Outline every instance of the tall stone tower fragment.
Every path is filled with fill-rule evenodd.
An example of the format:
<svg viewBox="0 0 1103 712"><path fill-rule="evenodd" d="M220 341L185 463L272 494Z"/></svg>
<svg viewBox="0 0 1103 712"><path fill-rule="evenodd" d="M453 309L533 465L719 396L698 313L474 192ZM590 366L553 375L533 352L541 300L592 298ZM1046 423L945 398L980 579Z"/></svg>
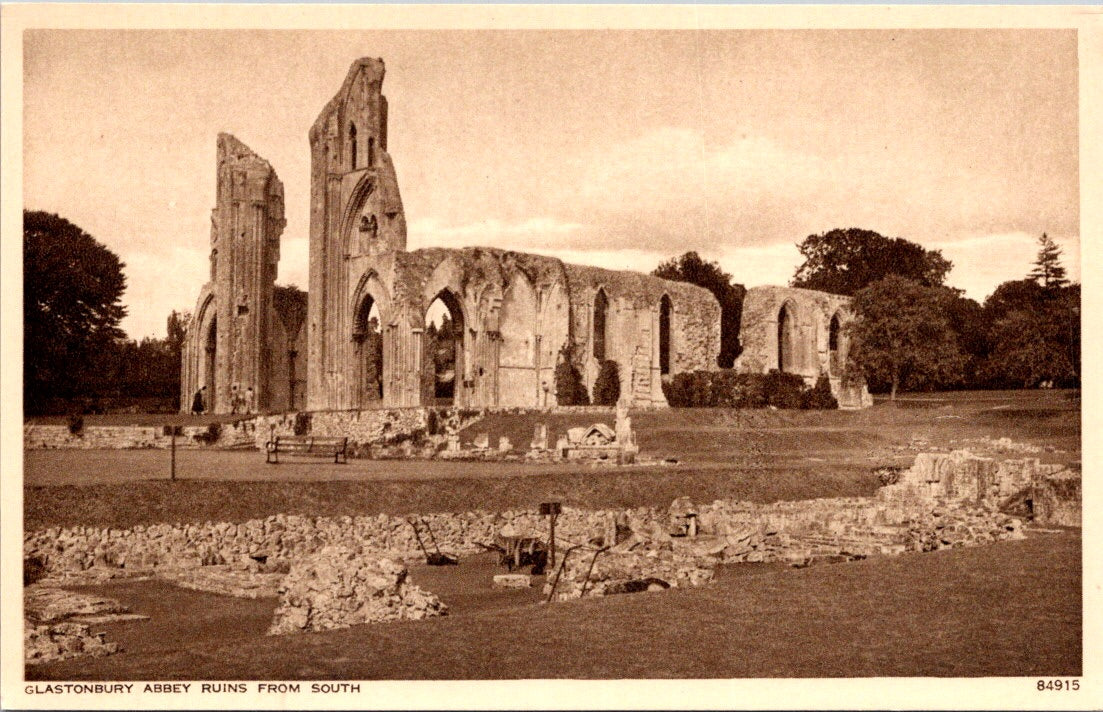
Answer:
<svg viewBox="0 0 1103 712"><path fill-rule="evenodd" d="M353 63L338 94L326 105L310 130L311 158L310 269L307 345L308 349L307 408L352 407L351 394L354 385L347 382L347 365L358 345L347 335L355 333L351 301L368 264L381 273L393 268L395 253L406 250L406 222L394 168L387 150L387 102L381 91L385 71L382 59L362 58Z"/></svg>
<svg viewBox="0 0 1103 712"><path fill-rule="evenodd" d="M224 133L218 135L216 205L211 214L210 280L201 293L185 345L182 384L182 408L188 408L197 389L207 386L207 411L230 412L235 391L243 398L251 387L254 407L261 410L269 408L270 338L273 326L272 295L279 257L280 236L285 226L283 186L270 164L233 136Z"/></svg>

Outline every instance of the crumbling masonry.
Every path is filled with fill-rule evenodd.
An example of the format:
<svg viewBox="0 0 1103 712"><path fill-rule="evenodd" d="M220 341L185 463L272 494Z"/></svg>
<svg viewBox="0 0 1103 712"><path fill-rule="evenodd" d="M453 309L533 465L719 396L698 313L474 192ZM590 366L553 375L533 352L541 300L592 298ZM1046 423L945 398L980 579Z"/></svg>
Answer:
<svg viewBox="0 0 1103 712"><path fill-rule="evenodd" d="M555 367L566 359L591 393L603 361L617 362L622 406L666 406L661 380L677 372L716 369L720 343L720 309L710 292L695 286L638 273L567 264L555 258L484 247L406 250L406 220L394 166L388 151L387 99L382 95L383 60L367 58L354 62L340 90L324 108L309 132L311 163L309 297L275 299L274 279L283 223L283 188L270 165L230 135L219 135L218 198L212 217L211 281L201 291L184 350L181 406L187 411L204 385L208 410L227 413L236 407L260 411L356 409L429 405L539 407L558 405ZM804 290L788 290L783 304L774 298L776 287L749 290L743 315L745 356L738 366L747 371L787 370L814 381L821 371L830 373L837 391L845 349L839 347L848 299Z"/></svg>

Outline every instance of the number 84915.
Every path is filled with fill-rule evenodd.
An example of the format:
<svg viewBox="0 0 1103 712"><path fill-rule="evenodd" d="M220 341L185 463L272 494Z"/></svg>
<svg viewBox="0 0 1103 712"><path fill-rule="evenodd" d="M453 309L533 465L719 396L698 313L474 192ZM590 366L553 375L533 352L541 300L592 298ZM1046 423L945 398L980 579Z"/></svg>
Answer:
<svg viewBox="0 0 1103 712"><path fill-rule="evenodd" d="M1036 686L1038 691L1076 691L1080 689L1080 681L1077 679L1068 680L1056 679L1050 680L1038 680Z"/></svg>

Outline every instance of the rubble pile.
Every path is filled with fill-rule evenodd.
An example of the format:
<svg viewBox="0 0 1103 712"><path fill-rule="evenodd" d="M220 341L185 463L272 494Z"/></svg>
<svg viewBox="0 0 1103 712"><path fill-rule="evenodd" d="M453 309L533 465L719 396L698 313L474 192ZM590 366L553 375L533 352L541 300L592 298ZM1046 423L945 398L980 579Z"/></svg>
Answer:
<svg viewBox="0 0 1103 712"><path fill-rule="evenodd" d="M279 602L269 631L269 635L344 628L357 624L409 619L419 619L447 614L447 607L436 596L410 583L406 566L393 560L379 557L359 548L330 545L315 554L295 561L279 587Z"/></svg>
<svg viewBox="0 0 1103 712"><path fill-rule="evenodd" d="M37 624L25 618L24 623L24 657L26 664L32 665L57 661L80 656L102 657L118 652L118 643L106 642L106 633L91 633L87 624L68 622Z"/></svg>

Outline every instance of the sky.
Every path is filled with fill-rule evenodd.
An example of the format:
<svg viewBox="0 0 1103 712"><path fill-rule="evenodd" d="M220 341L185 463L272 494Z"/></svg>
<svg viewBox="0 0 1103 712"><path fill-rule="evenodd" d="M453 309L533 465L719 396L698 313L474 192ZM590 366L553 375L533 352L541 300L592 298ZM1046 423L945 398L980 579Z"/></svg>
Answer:
<svg viewBox="0 0 1103 712"><path fill-rule="evenodd" d="M306 287L309 222L309 128L359 56L383 57L389 110L388 150L394 160L408 223L408 247L483 245L548 254L573 262L649 272L661 261L691 249L720 264L741 285L787 284L802 261L795 245L808 235L855 226L939 249L955 265L946 282L980 301L1002 282L1027 275L1044 231L1061 245L1071 278L1080 279L1077 34L1069 30L469 31L28 31L24 38L24 207L59 213L119 254L126 266L128 315L121 324L131 337L164 336L170 310L192 310L208 271L210 210L214 207L216 135L228 131L271 162L285 186L287 227L283 233L278 282Z"/></svg>

